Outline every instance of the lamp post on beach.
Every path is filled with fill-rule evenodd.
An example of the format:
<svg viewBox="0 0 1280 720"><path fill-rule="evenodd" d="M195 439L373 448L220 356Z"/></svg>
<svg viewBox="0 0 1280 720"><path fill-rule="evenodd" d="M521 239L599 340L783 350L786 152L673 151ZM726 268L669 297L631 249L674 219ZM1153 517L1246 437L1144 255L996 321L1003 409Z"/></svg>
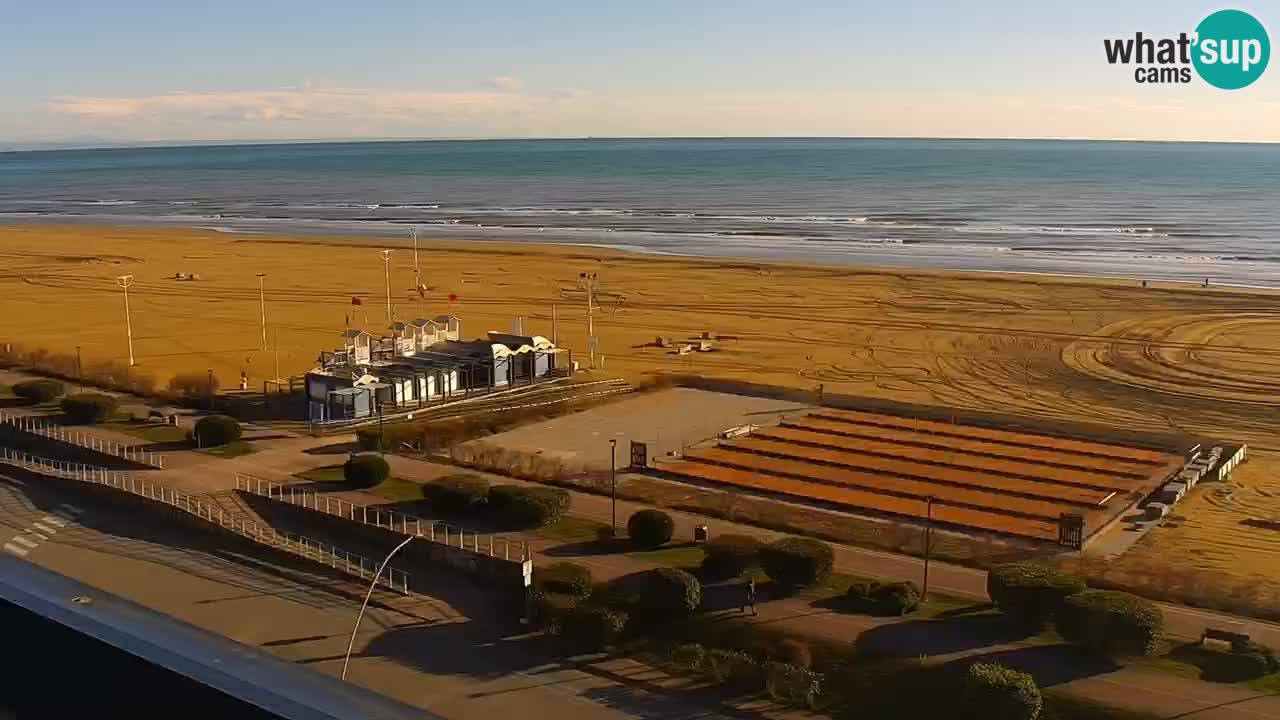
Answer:
<svg viewBox="0 0 1280 720"><path fill-rule="evenodd" d="M129 356L129 364L131 367L136 365L133 349L130 312L128 294L128 288L132 285L133 275L123 275L116 278L117 284L122 287L124 294L124 301L126 321L126 326Z"/></svg>
<svg viewBox="0 0 1280 720"><path fill-rule="evenodd" d="M347 673L350 658L360 623L366 610L372 594L382 573L386 568L392 557L418 536L410 535L386 556L377 570L367 592L357 617L351 636L344 660L341 679L345 680Z"/></svg>
<svg viewBox="0 0 1280 720"><path fill-rule="evenodd" d="M612 535L616 538L617 532L616 509L616 439L611 438L609 442L611 447L611 521Z"/></svg>
<svg viewBox="0 0 1280 720"><path fill-rule="evenodd" d="M267 335L265 317L265 301L264 280L267 273L256 273L259 280L260 292L260 304L261 326L262 344L261 346L264 351L268 349L267 340Z"/></svg>
<svg viewBox="0 0 1280 720"><path fill-rule="evenodd" d="M384 260L384 264L386 288L386 309L388 326L392 321L392 315L390 289L390 276L389 272L392 250L388 249L383 249L381 253Z"/></svg>

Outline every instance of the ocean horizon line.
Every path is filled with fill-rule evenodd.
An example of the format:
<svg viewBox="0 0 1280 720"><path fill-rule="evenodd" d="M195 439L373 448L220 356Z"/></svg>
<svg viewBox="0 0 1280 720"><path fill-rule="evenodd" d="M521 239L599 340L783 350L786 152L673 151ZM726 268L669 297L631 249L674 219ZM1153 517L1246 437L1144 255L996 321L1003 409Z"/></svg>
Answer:
<svg viewBox="0 0 1280 720"><path fill-rule="evenodd" d="M753 141L757 142L784 141L870 141L967 142L1028 142L1094 144L1195 145L1258 145L1267 146L1280 144L1280 139L1270 140L1151 139L1030 136L919 136L897 135L656 135L639 136L614 135L566 135L562 136L454 136L420 137L320 138L195 140L113 141L104 139L80 143L73 141L0 141L0 153L22 153L159 149L191 149L229 147L432 143L471 142L662 141Z"/></svg>

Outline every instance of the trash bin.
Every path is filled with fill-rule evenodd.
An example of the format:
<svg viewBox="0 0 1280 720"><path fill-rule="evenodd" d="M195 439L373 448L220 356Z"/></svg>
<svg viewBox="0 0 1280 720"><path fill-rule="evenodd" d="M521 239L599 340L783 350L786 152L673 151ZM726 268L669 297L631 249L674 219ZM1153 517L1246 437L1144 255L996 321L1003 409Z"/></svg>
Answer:
<svg viewBox="0 0 1280 720"><path fill-rule="evenodd" d="M708 527L705 525L697 525L694 529L693 537L695 542L707 542L709 534Z"/></svg>

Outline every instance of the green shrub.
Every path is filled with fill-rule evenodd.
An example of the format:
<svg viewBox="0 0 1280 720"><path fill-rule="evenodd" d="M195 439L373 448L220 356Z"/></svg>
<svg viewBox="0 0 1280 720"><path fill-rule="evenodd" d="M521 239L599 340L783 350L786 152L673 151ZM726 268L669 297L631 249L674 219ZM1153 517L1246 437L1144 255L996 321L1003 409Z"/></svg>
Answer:
<svg viewBox="0 0 1280 720"><path fill-rule="evenodd" d="M554 522L562 516L569 506L570 497L567 491L557 488L509 485L495 485L490 488L487 501L499 515L511 524L524 528L541 527Z"/></svg>
<svg viewBox="0 0 1280 720"><path fill-rule="evenodd" d="M211 415L200 418L195 424L191 434L201 448L215 447L229 444L239 440L242 432L240 423L234 418L223 415Z"/></svg>
<svg viewBox="0 0 1280 720"><path fill-rule="evenodd" d="M779 662L767 662L763 669L765 688L771 698L779 702L812 710L821 691L822 675L801 667Z"/></svg>
<svg viewBox="0 0 1280 720"><path fill-rule="evenodd" d="M64 394L65 389L63 383L54 380L42 379L35 379L17 383L12 386L11 390L14 395L35 403L48 402Z"/></svg>
<svg viewBox="0 0 1280 720"><path fill-rule="evenodd" d="M386 460L378 454L368 453L353 455L343 464L343 475L346 482L351 485L360 488L368 488L376 486L386 480L390 475L390 468Z"/></svg>
<svg viewBox="0 0 1280 720"><path fill-rule="evenodd" d="M1044 703L1041 694L1032 677L1026 673L995 664L977 663L968 667L961 681L961 694L956 700L962 707L960 717L982 718L986 720L1036 720Z"/></svg>
<svg viewBox="0 0 1280 720"><path fill-rule="evenodd" d="M361 428L356 431L357 441L362 449L373 451L396 451L402 449L406 444L417 449L421 444L423 432L420 426L415 424L398 422L384 424L380 427L376 426Z"/></svg>
<svg viewBox="0 0 1280 720"><path fill-rule="evenodd" d="M705 661L706 649L699 643L683 643L674 647L670 654L670 661L679 668L695 672L701 672Z"/></svg>
<svg viewBox="0 0 1280 720"><path fill-rule="evenodd" d="M631 543L637 547L645 549L655 549L669 542L673 536L674 530L674 524L672 518L667 513L652 509L644 509L632 514L627 524L627 530Z"/></svg>
<svg viewBox="0 0 1280 720"><path fill-rule="evenodd" d="M724 580L740 576L742 573L758 564L761 541L753 536L737 534L726 534L712 539L704 545L705 555L701 565L702 577L707 580Z"/></svg>
<svg viewBox="0 0 1280 720"><path fill-rule="evenodd" d="M71 424L95 424L108 419L115 413L118 405L117 399L113 396L96 393L78 393L64 397L61 402L61 409L67 421Z"/></svg>
<svg viewBox="0 0 1280 720"><path fill-rule="evenodd" d="M987 590L993 603L1004 613L1017 622L1039 630L1057 613L1065 599L1087 589L1083 579L1063 572L1052 566L1042 563L1027 561L994 566L988 573Z"/></svg>
<svg viewBox="0 0 1280 720"><path fill-rule="evenodd" d="M543 568L535 568L533 581L536 587L540 587L548 592L573 596L582 599L589 597L593 589L592 574L589 568L577 563L563 561L550 564Z"/></svg>
<svg viewBox="0 0 1280 720"><path fill-rule="evenodd" d="M784 638L778 644L776 656L777 660L788 665L807 670L812 667L812 654L809 644L804 641L792 638Z"/></svg>
<svg viewBox="0 0 1280 720"><path fill-rule="evenodd" d="M573 595L551 592L536 586L531 591L530 600L532 619L537 626L549 628L554 632L558 632L561 620L565 614L577 608L579 604L579 598Z"/></svg>
<svg viewBox="0 0 1280 720"><path fill-rule="evenodd" d="M859 581L851 584L844 597L844 607L847 611L885 616L900 616L912 612L918 608L921 598L919 588L913 582L898 582L884 583L876 581Z"/></svg>
<svg viewBox="0 0 1280 720"><path fill-rule="evenodd" d="M806 587L824 583L831 574L834 558L832 548L825 543L809 538L792 537L783 539L762 547L759 553L761 567L768 577L784 587Z"/></svg>
<svg viewBox="0 0 1280 720"><path fill-rule="evenodd" d="M466 474L455 474L436 479L422 485L422 494L433 506L444 512L466 512L487 501L490 489L488 481L481 476Z"/></svg>
<svg viewBox="0 0 1280 720"><path fill-rule="evenodd" d="M1123 592L1099 590L1087 590L1066 598L1056 616L1058 633L1068 641L1110 656L1149 655L1156 653L1163 630L1164 620L1162 612L1154 603Z"/></svg>
<svg viewBox="0 0 1280 720"><path fill-rule="evenodd" d="M617 577L593 594L593 598L599 603L613 608L627 611L635 622L646 625L656 622L668 623L690 615L701 605L701 585L695 577L685 571L673 568L658 568Z"/></svg>
<svg viewBox="0 0 1280 720"><path fill-rule="evenodd" d="M1204 651L1197 663L1202 671L1202 678L1209 681L1231 683L1255 679L1271 674L1280 669L1280 665L1271 649L1250 640L1232 644L1231 652Z"/></svg>
<svg viewBox="0 0 1280 720"><path fill-rule="evenodd" d="M615 640L625 624L627 618L625 613L604 608L578 606L563 613L560 617L558 627L558 635L569 646L578 651L597 651L604 650Z"/></svg>
<svg viewBox="0 0 1280 720"><path fill-rule="evenodd" d="M761 665L752 656L738 651L718 649L709 649L705 656L703 668L708 677L717 683L729 685L741 690L749 690L758 688L763 685L763 674Z"/></svg>

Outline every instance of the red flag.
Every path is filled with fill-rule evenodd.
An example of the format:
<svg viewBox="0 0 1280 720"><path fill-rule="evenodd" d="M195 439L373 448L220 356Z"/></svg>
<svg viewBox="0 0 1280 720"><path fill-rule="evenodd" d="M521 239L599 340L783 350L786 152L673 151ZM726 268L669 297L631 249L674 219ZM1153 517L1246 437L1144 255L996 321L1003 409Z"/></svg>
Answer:
<svg viewBox="0 0 1280 720"><path fill-rule="evenodd" d="M358 306L363 304L361 299L357 297L353 296L351 299L351 305Z"/></svg>
<svg viewBox="0 0 1280 720"><path fill-rule="evenodd" d="M448 298L450 303L452 304L457 302L458 298L459 297L455 294L451 293Z"/></svg>

